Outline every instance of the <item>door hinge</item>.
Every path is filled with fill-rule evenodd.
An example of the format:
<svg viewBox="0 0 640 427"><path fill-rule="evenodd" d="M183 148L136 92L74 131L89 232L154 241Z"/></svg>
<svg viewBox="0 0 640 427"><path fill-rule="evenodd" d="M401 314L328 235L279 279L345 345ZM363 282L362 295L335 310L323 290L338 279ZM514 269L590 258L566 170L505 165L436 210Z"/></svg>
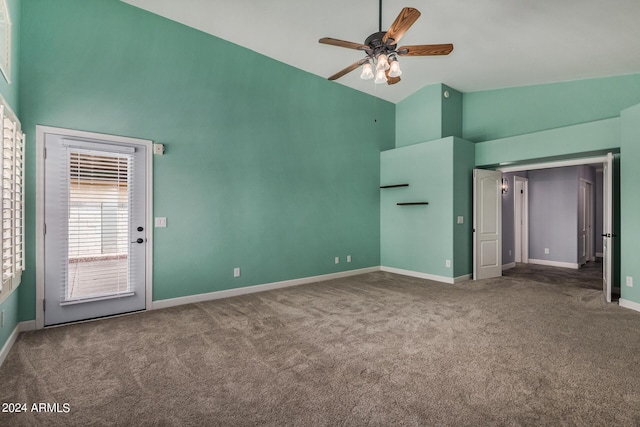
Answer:
<svg viewBox="0 0 640 427"><path fill-rule="evenodd" d="M525 192L521 189L520 192L522 194Z"/></svg>
<svg viewBox="0 0 640 427"><path fill-rule="evenodd" d="M46 223L44 223L43 232L44 235L46 235L47 227L46 228Z"/></svg>
<svg viewBox="0 0 640 427"><path fill-rule="evenodd" d="M46 311L46 299L43 299L43 311Z"/></svg>

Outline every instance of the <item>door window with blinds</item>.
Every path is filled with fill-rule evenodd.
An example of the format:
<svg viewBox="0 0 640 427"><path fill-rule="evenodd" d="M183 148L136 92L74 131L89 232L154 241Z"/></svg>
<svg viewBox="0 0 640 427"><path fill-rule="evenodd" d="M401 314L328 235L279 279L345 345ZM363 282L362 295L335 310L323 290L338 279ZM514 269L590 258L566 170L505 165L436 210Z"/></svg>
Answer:
<svg viewBox="0 0 640 427"><path fill-rule="evenodd" d="M1 212L2 234L2 279L0 283L0 301L20 283L21 274L25 267L24 258L24 157L25 137L20 128L20 124L11 111L4 106L0 104L0 127L2 146Z"/></svg>
<svg viewBox="0 0 640 427"><path fill-rule="evenodd" d="M146 233L146 176L145 167L146 145L131 145L68 137L64 135L45 134L45 298L44 302L45 326L145 309Z"/></svg>
<svg viewBox="0 0 640 427"><path fill-rule="evenodd" d="M80 149L68 146L64 170L68 196L67 200L68 226L67 240L68 268L63 279L65 283L63 301L67 302L81 299L128 293L132 291L129 273L129 231L130 187L132 164L132 155L124 153L110 153Z"/></svg>

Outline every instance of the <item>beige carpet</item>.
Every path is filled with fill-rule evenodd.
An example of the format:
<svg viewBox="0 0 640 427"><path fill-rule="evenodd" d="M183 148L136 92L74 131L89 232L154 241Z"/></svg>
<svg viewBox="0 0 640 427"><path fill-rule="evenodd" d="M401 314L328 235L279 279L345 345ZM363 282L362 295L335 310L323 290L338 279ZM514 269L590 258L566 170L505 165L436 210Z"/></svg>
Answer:
<svg viewBox="0 0 640 427"><path fill-rule="evenodd" d="M0 370L0 402L69 403L70 413L0 413L0 426L200 425L340 426L451 425L640 425L640 313L604 303L598 290L505 277L498 279L450 285L379 272L354 277L22 334Z"/></svg>

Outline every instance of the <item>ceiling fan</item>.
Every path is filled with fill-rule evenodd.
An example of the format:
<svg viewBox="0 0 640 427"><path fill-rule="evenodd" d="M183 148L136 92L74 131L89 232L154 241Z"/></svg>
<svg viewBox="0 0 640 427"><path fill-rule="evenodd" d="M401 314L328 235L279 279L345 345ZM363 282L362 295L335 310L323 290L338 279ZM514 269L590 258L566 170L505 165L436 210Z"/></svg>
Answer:
<svg viewBox="0 0 640 427"><path fill-rule="evenodd" d="M366 56L362 59L329 77L328 80L335 80L362 66L361 78L367 80L375 77L375 83L386 83L390 85L399 83L402 72L399 67L398 56L424 56L447 55L453 51L453 44L416 45L397 47L398 42L409 28L414 24L421 14L416 8L404 7L386 32L381 30L381 0L380 2L380 10L379 31L370 35L363 44L345 41L327 37L319 39L319 43L364 51ZM376 65L374 77L372 63Z"/></svg>

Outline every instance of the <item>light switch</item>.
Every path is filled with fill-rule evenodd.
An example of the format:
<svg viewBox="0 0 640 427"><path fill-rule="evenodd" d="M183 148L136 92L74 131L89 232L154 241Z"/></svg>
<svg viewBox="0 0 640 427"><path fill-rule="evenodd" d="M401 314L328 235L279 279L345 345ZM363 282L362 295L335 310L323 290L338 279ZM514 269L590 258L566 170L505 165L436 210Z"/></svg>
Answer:
<svg viewBox="0 0 640 427"><path fill-rule="evenodd" d="M167 218L165 217L155 217L155 227L158 228L162 228L167 227Z"/></svg>

